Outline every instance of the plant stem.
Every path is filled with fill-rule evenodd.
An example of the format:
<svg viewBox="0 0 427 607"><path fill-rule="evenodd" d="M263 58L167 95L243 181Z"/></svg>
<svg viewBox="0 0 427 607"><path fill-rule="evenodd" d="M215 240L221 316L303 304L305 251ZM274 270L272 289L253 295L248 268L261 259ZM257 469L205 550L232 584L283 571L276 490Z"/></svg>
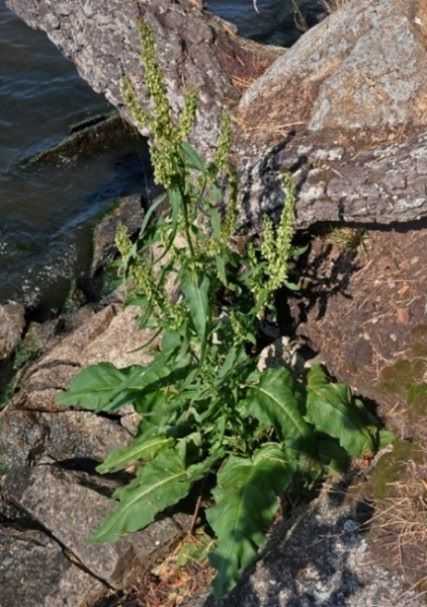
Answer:
<svg viewBox="0 0 427 607"><path fill-rule="evenodd" d="M187 242L192 260L193 262L195 259L195 254L191 237L188 216L187 197L182 190L182 200L184 223L184 228Z"/></svg>
<svg viewBox="0 0 427 607"><path fill-rule="evenodd" d="M190 529L190 535L194 535L194 532L197 524L197 520L201 505L202 501L202 494L200 493L197 499L197 500L194 512L192 518Z"/></svg>

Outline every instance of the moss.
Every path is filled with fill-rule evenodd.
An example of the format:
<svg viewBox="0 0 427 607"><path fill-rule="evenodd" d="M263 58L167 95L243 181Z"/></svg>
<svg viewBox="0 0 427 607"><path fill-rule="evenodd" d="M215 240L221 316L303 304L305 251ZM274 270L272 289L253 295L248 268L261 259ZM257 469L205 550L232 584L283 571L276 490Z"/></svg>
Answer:
<svg viewBox="0 0 427 607"><path fill-rule="evenodd" d="M88 126L77 130L74 129L71 134L58 144L36 155L26 159L22 163L21 167L33 166L42 163L62 163L66 160L71 160L77 157L87 156L98 153L102 150L107 150L114 149L130 138L140 139L139 133L129 125L123 121L120 115L115 111L107 115L93 123L88 122Z"/></svg>
<svg viewBox="0 0 427 607"><path fill-rule="evenodd" d="M380 387L389 394L394 394L407 401L410 388L414 385L422 383L427 369L427 360L420 358L414 358L398 359L394 364L382 370L380 378Z"/></svg>
<svg viewBox="0 0 427 607"><path fill-rule="evenodd" d="M426 382L421 384L416 384L409 387L407 401L412 413L421 416L425 416L427 413L427 386Z"/></svg>
<svg viewBox="0 0 427 607"><path fill-rule="evenodd" d="M13 368L15 372L36 358L40 353L42 348L40 343L36 336L31 334L27 334L27 336L21 341L16 350L14 359Z"/></svg>
<svg viewBox="0 0 427 607"><path fill-rule="evenodd" d="M15 375L14 374L11 379L10 378L0 390L0 410L4 408L13 395L16 386Z"/></svg>
<svg viewBox="0 0 427 607"><path fill-rule="evenodd" d="M427 375L427 324L420 324L412 330L411 335L413 341L405 357L398 360L392 365L383 369L380 378L379 387L389 395L396 395L407 403L411 420L415 417L427 415L427 385L426 381Z"/></svg>
<svg viewBox="0 0 427 607"><path fill-rule="evenodd" d="M389 496L391 491L391 484L399 480L403 473L409 459L418 459L419 449L418 444L396 439L393 445L393 450L389 453L383 456L375 467L370 479L370 485L372 490L372 494L375 500L383 500Z"/></svg>

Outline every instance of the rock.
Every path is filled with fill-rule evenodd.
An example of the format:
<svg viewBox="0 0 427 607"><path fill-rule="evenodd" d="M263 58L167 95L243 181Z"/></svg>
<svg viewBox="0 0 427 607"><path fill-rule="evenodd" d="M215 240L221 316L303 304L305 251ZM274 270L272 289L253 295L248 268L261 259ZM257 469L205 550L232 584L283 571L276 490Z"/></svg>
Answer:
<svg viewBox="0 0 427 607"><path fill-rule="evenodd" d="M426 137L427 115L424 109L427 87L427 46L426 42L427 16L423 4L416 1L390 0L379 5L366 0L350 2L306 34L245 91L240 101L237 120L246 136L246 145L256 152L257 160L246 159L245 184L242 197L243 215L247 223L257 223L260 213L280 208L283 200L280 172L286 170L292 173L298 185L298 223L302 227L328 221L381 224L402 223L426 217L427 203L425 193L427 152Z"/></svg>
<svg viewBox="0 0 427 607"><path fill-rule="evenodd" d="M124 116L129 119L129 114L123 106L120 84L122 73L130 75L145 107L149 106L140 67L138 21L143 17L152 27L157 38L158 48L162 49L159 59L164 72L174 112L183 106L184 92L191 86L200 91L200 110L195 135L206 150L216 141L224 103L230 108L239 98L237 79L245 77L249 72L259 74L278 54L277 50L265 48L252 42L241 40L229 25L215 17L203 12L192 2L185 0L178 3L170 0L161 0L157 2L112 0L106 4L101 0L74 2L67 1L53 4L46 0L36 4L23 0L9 0L8 5L31 26L46 31L49 37L76 65L82 77L86 79L96 91L104 93L109 101L118 107Z"/></svg>
<svg viewBox="0 0 427 607"><path fill-rule="evenodd" d="M91 412L63 410L53 414L31 411L19 410L9 407L0 417L1 424L0 437L0 452L1 462L7 467L33 465L40 460L51 460L59 462L70 460L82 461L89 460L95 464L101 462L111 450L124 446L131 440L131 435L119 422L95 415Z"/></svg>
<svg viewBox="0 0 427 607"><path fill-rule="evenodd" d="M45 464L31 468L15 469L13 473L9 473L4 482L4 494L7 500L19 505L34 521L40 525L76 559L86 570L109 586L120 589L126 586L126 581L134 570L141 573L152 561L159 552L179 538L183 532L172 519L166 519L149 527L146 532L134 534L114 544L90 544L87 539L104 517L111 511L113 504L108 498L89 487L86 479L85 484L80 484L78 475Z"/></svg>
<svg viewBox="0 0 427 607"><path fill-rule="evenodd" d="M129 127L129 124L123 121L118 112L114 111L109 114L103 114L92 117L80 124L75 125L70 128L70 134L58 144L21 162L22 167L37 165L43 163L49 163L57 165L93 154L119 147L136 135L135 131Z"/></svg>
<svg viewBox="0 0 427 607"><path fill-rule="evenodd" d="M137 350L143 340L152 336L136 329L137 308L110 305L97 313L93 311L81 317L82 324L69 333L61 336L56 332L43 334L47 350L40 358L23 371L20 391L0 414L0 458L1 462L0 509L0 556L5 555L0 564L0 580L3 584L1 605L13 607L13 597L21 599L21 594L14 594L14 584L29 577L30 599L26 595L27 588L22 589L22 604L55 607L60 604L74 606L92 603L109 590L125 590L140 582L146 570L186 532L172 517L159 520L144 531L111 545L95 545L88 543L88 536L115 505L108 497L124 480L121 475L96 475L95 467L113 449L125 446L132 436L120 422L120 415L102 416L89 411L70 410L58 406L55 398L82 366L106 360L120 366L148 361L149 352ZM38 583L37 589L30 591L33 581ZM124 410L124 417L130 417L129 411ZM14 549L9 548L13 539Z"/></svg>
<svg viewBox="0 0 427 607"><path fill-rule="evenodd" d="M271 344L263 349L259 356L258 365L258 369L262 371L268 368L273 368L286 366L292 369L297 375L301 375L304 369L305 362L301 350L301 345L296 342L292 342L289 337L285 336L277 339Z"/></svg>
<svg viewBox="0 0 427 607"><path fill-rule="evenodd" d="M12 355L19 343L25 326L25 310L23 306L19 304L12 302L11 303L0 305L0 363L8 358Z"/></svg>
<svg viewBox="0 0 427 607"><path fill-rule="evenodd" d="M125 226L131 235L135 234L140 228L142 223L144 214L140 195L131 195L119 199L114 209L110 212L96 225L93 235L93 251L91 269L91 277L104 266L116 250L115 245L115 238L117 229L119 225Z"/></svg>
<svg viewBox="0 0 427 607"><path fill-rule="evenodd" d="M56 607L60 605L64 607L76 607L83 604L84 600L90 596L105 591L106 587L100 582L68 559L60 545L46 534L39 530L25 529L15 529L11 527L2 527L0 531L0 569L1 601L2 607L35 607Z"/></svg>
<svg viewBox="0 0 427 607"><path fill-rule="evenodd" d="M30 322L23 341L23 347L32 351L39 353L39 354L46 350L59 331L61 324L61 318L55 318L44 322L38 322L34 321Z"/></svg>
<svg viewBox="0 0 427 607"><path fill-rule="evenodd" d="M120 423L131 435L136 436L140 422L141 422L141 416L137 413L135 411L132 405L126 405L120 409Z"/></svg>
<svg viewBox="0 0 427 607"><path fill-rule="evenodd" d="M61 339L55 338L45 354L26 370L21 379L21 388L11 404L14 408L47 412L64 411L56 403L57 394L67 387L72 378L82 367L101 362L110 362L121 368L134 364L143 364L151 359L149 353L140 347L152 337L151 331L140 331L137 325L138 308L131 306L124 308L114 303L98 312L88 314L82 324Z"/></svg>
<svg viewBox="0 0 427 607"><path fill-rule="evenodd" d="M235 159L241 170L241 223L258 229L263 212L273 213L283 206L282 173L290 171L298 188L297 219L298 227L308 227L320 222L339 221L376 224L403 223L427 217L425 186L427 179L427 157L425 97L427 88L427 14L423 4L416 0L386 0L380 4L367 0L352 0L303 35L290 51L284 52L239 38L227 23L203 11L187 0L132 1L115 0L106 4L98 0L52 3L48 1L8 0L8 5L30 25L46 31L49 36L77 66L81 74L97 92L102 92L131 120L121 100L120 74L124 72L132 78L142 107L149 106L139 63L138 21L142 16L151 26L156 38L160 64L164 74L174 113L183 105L184 89L190 84L200 92L200 109L192 140L205 153L210 154L217 138L220 116L225 108L233 115L236 124Z"/></svg>
<svg viewBox="0 0 427 607"><path fill-rule="evenodd" d="M356 251L343 249L334 244L334 232L315 241L306 266L308 274L304 301L292 304L298 335L309 343L313 349L320 352L326 365L333 375L348 383L363 395L375 400L379 405L379 412L401 436L417 436L425 441L425 421L427 417L427 361L427 297L424 286L427 279L427 228L410 231L369 231Z"/></svg>
<svg viewBox="0 0 427 607"><path fill-rule="evenodd" d="M137 350L152 336L152 332L140 331L137 324L137 319L141 310L135 306L120 307L113 304L105 308L60 342L41 359L38 366L48 366L54 361L59 361L80 366L84 366L101 362L111 362L120 368L134 364L143 364L147 359L147 353L143 350Z"/></svg>
<svg viewBox="0 0 427 607"><path fill-rule="evenodd" d="M327 490L307 508L295 513L290 520L277 523L272 531L270 539L257 566L223 603L223 607L327 607L422 607L424 599L413 590L405 590L401 577L394 572L390 572L373 562L371 549L365 535L365 524L370 513L365 504L356 501L352 503L345 497L348 487L338 485ZM205 605L213 605L210 600Z"/></svg>
<svg viewBox="0 0 427 607"><path fill-rule="evenodd" d="M263 133L269 135L286 122L305 123L310 131L324 131L333 132L358 131L358 137L365 136L370 130L398 128L409 126L422 128L427 125L426 108L427 77L424 70L427 63L427 15L424 5L416 0L390 0L377 4L369 0L360 0L348 3L344 10L337 11L302 38L285 54L276 61L245 93L240 102L240 109L249 123L254 123L254 116L262 117Z"/></svg>

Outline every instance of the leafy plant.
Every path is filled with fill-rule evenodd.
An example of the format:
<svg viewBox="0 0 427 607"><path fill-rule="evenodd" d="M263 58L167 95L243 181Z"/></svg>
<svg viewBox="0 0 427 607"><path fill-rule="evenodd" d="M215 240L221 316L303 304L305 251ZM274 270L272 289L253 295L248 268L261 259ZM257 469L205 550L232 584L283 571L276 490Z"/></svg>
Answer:
<svg viewBox="0 0 427 607"><path fill-rule="evenodd" d="M142 307L141 325L151 327L155 336L162 336L158 347L151 346L153 356L151 364L118 369L106 362L87 368L77 375L59 401L64 405L81 407L97 411L113 411L130 402L142 417L138 435L129 446L112 452L97 470L104 474L134 466L135 479L115 492L116 509L94 534L94 542L115 541L123 534L143 529L161 512L180 501L204 478L214 486L206 516L217 543L210 557L218 572L213 586L219 597L234 586L242 570L253 562L278 509L278 497L299 477L319 478L329 467L336 468L347 457L374 452L381 437L378 429L346 387L331 383L319 366L309 371L307 381L283 367L260 372L256 367L257 326L266 309L273 313L272 298L277 288L293 285L288 280L296 250L293 246L295 192L291 181L284 176L284 210L277 229L267 219L259 247L252 244L243 252L232 245L236 222L237 179L228 159L230 144L230 123L225 119L214 159L207 163L186 140L196 113L195 95L187 97L180 119L175 123L166 96L166 87L155 59L154 39L148 25L141 24L142 60L153 107L141 110L130 80L123 83L123 95L136 121L152 130L151 153L157 182L167 190L168 207L156 221L152 210L147 216L135 244L122 229L116 241L122 257L122 274L129 286L129 301Z"/></svg>

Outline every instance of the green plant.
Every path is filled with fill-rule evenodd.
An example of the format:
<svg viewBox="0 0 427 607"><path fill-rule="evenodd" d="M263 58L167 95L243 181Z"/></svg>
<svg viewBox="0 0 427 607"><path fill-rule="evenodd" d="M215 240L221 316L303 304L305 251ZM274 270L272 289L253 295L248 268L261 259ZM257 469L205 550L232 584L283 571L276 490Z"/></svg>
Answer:
<svg viewBox="0 0 427 607"><path fill-rule="evenodd" d="M284 177L284 209L277 230L267 219L259 247L251 246L243 253L230 246L236 223L237 178L229 163L230 125L225 118L215 158L208 163L185 141L196 113L194 94L187 98L181 119L175 124L166 98L166 88L155 58L154 41L150 29L142 23L142 55L146 83L154 104L150 113L141 110L129 80L123 86L124 97L137 122L142 121L152 130L151 153L157 182L165 187L170 206L156 222L152 212L147 214L137 242L132 243L124 229L118 232L117 245L122 257L122 274L130 286L130 302L142 307L141 325L153 328L153 336L161 336L160 346L153 348L151 364L118 369L105 362L82 370L59 400L63 405L78 406L97 411L113 411L130 402L142 417L138 435L129 447L113 451L98 468L99 473L110 473L136 465L135 477L128 485L115 491L116 509L94 534L94 542L115 541L123 534L137 531L152 522L159 513L183 499L195 487L202 491L213 485L206 517L217 542L210 557L218 572L213 586L219 597L235 585L241 571L253 561L278 508L278 497L297 479L316 480L330 468L340 467L348 456L374 452L382 438L380 431L361 404L344 385L331 383L320 366L309 371L307 381L295 377L289 368L274 368L261 373L256 366L257 322L267 308L273 313L272 296L277 289L287 284L293 256L298 253L293 246L295 193L290 179Z"/></svg>
<svg viewBox="0 0 427 607"><path fill-rule="evenodd" d="M366 246L368 236L366 230L347 227L335 227L326 232L326 240L337 247L344 252L355 253L362 249L366 252L367 247Z"/></svg>
<svg viewBox="0 0 427 607"><path fill-rule="evenodd" d="M5 385L2 386L0 390L0 410L6 406L8 402L12 397L14 393L16 386L16 382L13 374L12 377L6 381Z"/></svg>
<svg viewBox="0 0 427 607"><path fill-rule="evenodd" d="M0 392L0 410L4 407L13 396L19 384L19 372L26 366L37 358L41 351L41 346L37 339L34 335L27 333L24 339L19 342L14 354L13 360L1 379Z"/></svg>
<svg viewBox="0 0 427 607"><path fill-rule="evenodd" d="M34 334L28 333L23 340L19 343L17 348L15 354L13 365L13 370L16 372L23 368L23 367L37 358L41 352L42 348L40 342Z"/></svg>

